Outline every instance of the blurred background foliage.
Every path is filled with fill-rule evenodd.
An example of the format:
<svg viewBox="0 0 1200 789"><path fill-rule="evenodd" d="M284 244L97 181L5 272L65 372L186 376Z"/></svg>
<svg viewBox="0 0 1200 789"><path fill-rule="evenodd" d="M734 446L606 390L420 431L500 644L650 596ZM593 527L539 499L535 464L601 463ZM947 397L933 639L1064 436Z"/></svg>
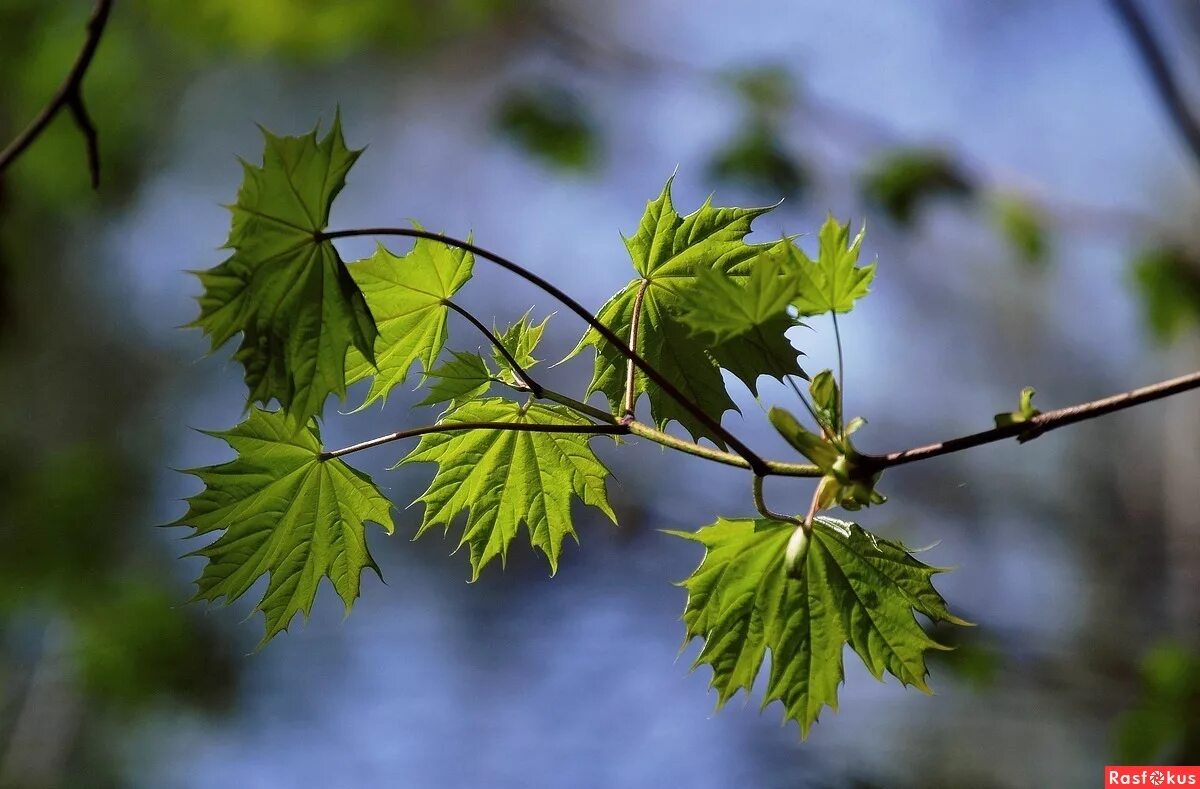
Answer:
<svg viewBox="0 0 1200 789"><path fill-rule="evenodd" d="M961 567L944 586L978 627L934 665L934 701L851 676L840 716L826 716L806 745L750 708L706 718L702 679L671 665L683 599L669 587L698 557L657 537L655 528L690 528L745 507L740 477L643 458L620 461L622 531L593 530L552 586L522 557L468 589L444 545L391 542L382 549L389 587L373 586L347 624L329 607L260 654L249 655L258 625L185 603L192 569L175 535L158 529L190 489L165 468L210 462L218 452L182 429L231 425L240 415L238 375L220 359L200 362L201 340L172 329L189 319L195 286L180 272L212 265L237 177L231 155L257 156L252 121L294 134L341 103L351 143L372 145L345 198L366 217L409 216L463 235L469 229L598 305L627 276L616 231L632 232L642 202L682 163L681 208L718 189L723 202L786 203L783 232L811 229L826 211L866 218L883 290L847 337L854 368L850 394L871 418L880 450L981 426L1025 384L1036 383L1047 408L1195 368L1200 358L1200 242L1194 222L1200 166L1182 151L1116 21L1097 3L938 4L902 12L865 3L755 3L740 11L625 2L602 8L507 0L212 0L119 0L84 90L101 135L102 189L90 190L78 134L63 117L0 180L0 653L0 786L243 785L547 785L964 786L1091 785L1105 760L1200 762L1200 515L1200 425L1193 398L1077 430L1071 437L968 455L896 473L882 531L915 543L943 539L932 561ZM55 90L78 49L90 5L78 0L0 0L0 137L12 138ZM1183 0L1153 5L1152 21L1192 94L1200 56L1200 13ZM1016 97L1042 114L1011 117L922 112L945 90ZM474 306L511 318L529 302L499 280ZM821 60L837 42L823 25L861 35L862 57ZM1151 121L1096 123L1134 99ZM1066 139L1060 119L1077 112L1093 125ZM1064 86L1045 76L1060 66L1088 80ZM421 480L401 480L391 492L403 505ZM397 424L397 406L360 429Z"/></svg>

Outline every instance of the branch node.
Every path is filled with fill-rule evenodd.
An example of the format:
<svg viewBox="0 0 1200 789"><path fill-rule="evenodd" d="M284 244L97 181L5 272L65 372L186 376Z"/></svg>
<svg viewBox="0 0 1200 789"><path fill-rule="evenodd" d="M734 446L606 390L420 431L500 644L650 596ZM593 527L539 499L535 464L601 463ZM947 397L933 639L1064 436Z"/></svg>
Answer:
<svg viewBox="0 0 1200 789"><path fill-rule="evenodd" d="M100 159L97 129L92 121L81 94L79 84L75 85L67 102L67 106L70 111L74 121L84 138L91 186L95 190L99 188L100 180Z"/></svg>

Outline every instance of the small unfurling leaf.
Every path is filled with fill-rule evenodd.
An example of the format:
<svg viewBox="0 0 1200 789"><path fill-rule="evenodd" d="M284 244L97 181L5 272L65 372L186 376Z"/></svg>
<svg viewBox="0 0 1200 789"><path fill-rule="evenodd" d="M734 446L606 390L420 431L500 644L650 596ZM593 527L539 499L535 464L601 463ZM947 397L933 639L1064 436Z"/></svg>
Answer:
<svg viewBox="0 0 1200 789"><path fill-rule="evenodd" d="M1040 410L1033 407L1032 402L1035 392L1034 387L1024 387L1020 394L1019 405L1017 410L1010 412L996 414L994 418L997 427L1003 427L1014 424L1026 423L1040 414Z"/></svg>
<svg viewBox="0 0 1200 789"><path fill-rule="evenodd" d="M527 371L539 362L533 354L543 334L550 317L545 318L540 324L533 324L530 318L531 310L497 336L505 348L522 368ZM511 385L517 385L522 383L504 355L497 348L493 348L493 359L500 368L500 379Z"/></svg>
<svg viewBox="0 0 1200 789"><path fill-rule="evenodd" d="M876 263L861 267L857 266L865 231L865 227L851 240L849 224L842 224L829 215L819 232L819 253L816 261L811 260L798 246L790 245L798 287L793 303L802 316L817 315L829 312L844 313L853 309L857 300L867 295L876 270Z"/></svg>

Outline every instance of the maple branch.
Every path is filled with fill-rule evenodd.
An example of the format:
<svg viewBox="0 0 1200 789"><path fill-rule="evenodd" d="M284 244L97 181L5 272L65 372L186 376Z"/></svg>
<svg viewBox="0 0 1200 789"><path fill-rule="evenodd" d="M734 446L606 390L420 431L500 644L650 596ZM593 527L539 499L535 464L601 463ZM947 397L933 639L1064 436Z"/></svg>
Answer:
<svg viewBox="0 0 1200 789"><path fill-rule="evenodd" d="M590 417L602 423L614 425L621 424L628 425L629 423L620 420L610 413L558 392L543 387L540 397L567 407L579 414ZM519 387L514 387L506 382L499 381L519 391L526 391Z"/></svg>
<svg viewBox="0 0 1200 789"><path fill-rule="evenodd" d="M100 165L97 131L86 109L81 90L82 82L96 52L111 10L114 0L98 0L86 26L87 37L72 67L62 84L50 100L28 126L0 152L0 173L14 161L43 133L50 123L63 108L67 108L84 138L92 189L99 187Z"/></svg>
<svg viewBox="0 0 1200 789"><path fill-rule="evenodd" d="M862 473L875 473L891 467L928 459L1015 437L1023 443L1055 429L1191 390L1200 389L1200 371L1111 396L1046 412L1026 421L884 455L860 454L859 468ZM627 426L630 434L637 435L672 449L726 465L749 469L749 464L737 454L713 449L680 439L635 420L617 420L609 414L550 390L544 390L543 396L590 416L603 418L611 424ZM766 473L754 476L821 477L823 472L815 465L766 459Z"/></svg>
<svg viewBox="0 0 1200 789"><path fill-rule="evenodd" d="M645 294L650 284L650 279L643 279L635 296L630 323L630 334L628 346L631 352L636 352L641 313ZM624 405L624 415L630 418L634 417L636 401L635 378L635 368L631 359L627 363Z"/></svg>
<svg viewBox="0 0 1200 789"><path fill-rule="evenodd" d="M1042 413L1026 421L1002 426L936 443L882 455L864 455L861 465L864 471L873 473L888 468L956 452L1013 437L1024 442L1055 429L1184 392L1200 388L1200 370L1193 373L1100 399Z"/></svg>
<svg viewBox="0 0 1200 789"><path fill-rule="evenodd" d="M490 380L520 392L527 392L536 398L552 401L606 425L625 427L627 433L634 434L671 449L726 465L749 469L750 465L744 458L737 454L703 446L697 443L678 438L637 420L630 415L619 419L612 414L564 394L547 388L536 382L528 372L522 370L521 383L515 384L495 377ZM770 474L782 476L815 477L822 473L816 465L765 460L766 468ZM464 316L498 347L502 347L492 332L473 315L464 309L447 301L448 305Z"/></svg>
<svg viewBox="0 0 1200 789"><path fill-rule="evenodd" d="M1129 36L1143 63L1154 87L1171 120L1187 145L1196 164L1200 167L1200 123L1192 114L1178 82L1172 72L1169 63L1146 18L1133 0L1110 0L1110 5Z"/></svg>
<svg viewBox="0 0 1200 789"><path fill-rule="evenodd" d="M475 430L497 430L517 432L593 434L625 434L629 432L624 425L568 425L501 422L463 422L430 425L392 433L338 449L320 452L318 459L324 461L392 442L433 433L453 432Z"/></svg>
<svg viewBox="0 0 1200 789"><path fill-rule="evenodd" d="M528 373L517 361L499 338L472 314L449 299L443 299L442 303L465 318L477 328L491 343L504 358L527 390L537 398L542 398L543 387L531 377Z"/></svg>
<svg viewBox="0 0 1200 789"><path fill-rule="evenodd" d="M749 470L749 464L741 455L708 447L676 437L635 419L621 418L551 389L543 388L541 397L567 407L582 415L590 417L605 424L618 425L628 428L628 433L641 437L670 449L722 464ZM769 475L796 477L818 477L823 474L816 465L773 460L763 460ZM518 391L527 391L508 382L492 379Z"/></svg>
<svg viewBox="0 0 1200 789"><path fill-rule="evenodd" d="M317 242L345 237L386 235L426 239L464 250L489 261L524 279L555 298L582 319L604 339L621 353L669 396L709 429L720 439L734 449L756 474L770 473L768 464L694 401L685 395L659 371L632 349L589 311L563 291L543 278L506 258L470 242L417 228L378 227L316 232L313 237Z"/></svg>

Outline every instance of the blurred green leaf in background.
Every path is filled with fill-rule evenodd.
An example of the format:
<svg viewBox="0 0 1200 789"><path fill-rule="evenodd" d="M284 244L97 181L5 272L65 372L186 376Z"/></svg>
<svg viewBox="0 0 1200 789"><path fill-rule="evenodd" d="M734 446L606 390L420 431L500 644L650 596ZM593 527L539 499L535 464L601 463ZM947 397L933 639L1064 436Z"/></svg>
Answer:
<svg viewBox="0 0 1200 789"><path fill-rule="evenodd" d="M1134 259L1132 266L1133 283L1142 300L1145 318L1153 336L1163 342L1175 339L1185 331L1194 327L1200 319L1200 262L1180 249L1173 247L1160 247L1145 250Z"/></svg>
<svg viewBox="0 0 1200 789"><path fill-rule="evenodd" d="M496 111L494 123L498 133L529 155L554 168L567 171L588 172L599 164L600 152L599 134L586 106L574 92L560 85L544 83L515 89L505 95Z"/></svg>
<svg viewBox="0 0 1200 789"><path fill-rule="evenodd" d="M971 197L974 189L968 177L950 157L939 150L924 148L902 148L886 152L869 165L862 177L861 186L864 197L871 203L880 208L888 217L901 226L912 225L920 208L928 201L938 198L961 200Z"/></svg>
<svg viewBox="0 0 1200 789"><path fill-rule="evenodd" d="M1179 643L1164 640L1154 645L1146 652L1140 668L1141 696L1133 708L1118 718L1116 723L1117 759L1124 764L1191 764L1200 756L1200 655Z"/></svg>
<svg viewBox="0 0 1200 789"><path fill-rule="evenodd" d="M721 81L733 91L741 107L741 119L736 132L710 155L708 167L709 177L720 182L742 186L769 200L801 198L810 181L810 176L802 161L787 148L783 138L785 126L798 101L796 85L787 69L777 65L764 65L757 67L738 69L724 75Z"/></svg>
<svg viewBox="0 0 1200 789"><path fill-rule="evenodd" d="M1039 266L1045 263L1049 250L1049 242L1044 221L1035 207L1017 195L1006 194L993 197L990 203L991 219L1001 237L1005 239L1019 261L1034 266Z"/></svg>

